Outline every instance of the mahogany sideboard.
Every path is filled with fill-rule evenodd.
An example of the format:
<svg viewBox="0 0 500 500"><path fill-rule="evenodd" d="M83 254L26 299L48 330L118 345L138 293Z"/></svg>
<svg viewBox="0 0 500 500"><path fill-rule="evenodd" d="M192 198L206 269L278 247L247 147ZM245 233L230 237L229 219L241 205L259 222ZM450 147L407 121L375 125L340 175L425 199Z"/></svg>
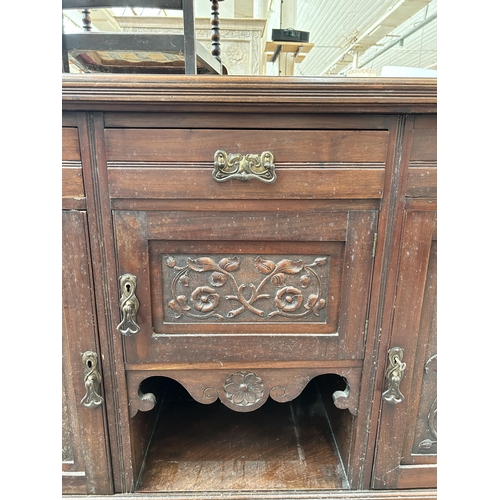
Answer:
<svg viewBox="0 0 500 500"><path fill-rule="evenodd" d="M424 499L437 497L436 208L436 79L425 79L82 75L66 74L62 81L63 319L63 495L74 496L183 499L241 498Z"/></svg>

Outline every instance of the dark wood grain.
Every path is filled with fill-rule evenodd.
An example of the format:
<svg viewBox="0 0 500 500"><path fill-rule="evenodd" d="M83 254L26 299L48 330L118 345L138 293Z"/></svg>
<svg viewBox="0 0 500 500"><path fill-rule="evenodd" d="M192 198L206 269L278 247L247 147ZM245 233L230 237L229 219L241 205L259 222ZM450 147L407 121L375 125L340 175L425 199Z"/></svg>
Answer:
<svg viewBox="0 0 500 500"><path fill-rule="evenodd" d="M87 222L86 212L63 212L63 231L62 248L63 266L62 270L63 296L63 361L64 379L67 383L66 390L70 423L70 432L73 460L63 464L63 491L67 493L103 494L112 492L111 472L106 431L106 416L103 407L86 408L80 403L86 392L83 378L84 370L81 355L88 350L98 352L97 334L93 321L95 308L92 288Z"/></svg>
<svg viewBox="0 0 500 500"><path fill-rule="evenodd" d="M159 199L198 199L202 198L243 200L248 199L374 199L381 198L383 193L384 168L306 168L294 169L276 165L277 181L272 184L264 184L255 179L246 183L236 180L230 180L221 184L214 181L212 177L213 164L210 168L181 168L177 166L168 168L153 168L143 165L130 168L110 168L108 172L111 198ZM210 152L207 157L214 155Z"/></svg>
<svg viewBox="0 0 500 500"><path fill-rule="evenodd" d="M235 210L231 212L155 212L147 212L147 235L149 239L156 240L160 239L181 241L186 240L197 240L288 241L345 241L347 229L347 212L312 211L304 212L288 212L284 213L274 212L240 213Z"/></svg>
<svg viewBox="0 0 500 500"><path fill-rule="evenodd" d="M372 398L361 398L359 412L365 418L354 427L352 438L352 457L349 463L351 481L359 487L369 488L372 470L373 452L377 442L378 415L379 409L379 384L384 374L380 368L385 362L388 339L386 333L390 328L396 283L395 273L398 263L402 221L404 217L404 198L414 120L414 116L397 116L392 124L389 149L392 153L388 159L384 190L385 195L381 203L378 225L378 235L374 259L373 276L369 308L362 382L362 393L372 395Z"/></svg>
<svg viewBox="0 0 500 500"><path fill-rule="evenodd" d="M408 420L416 422L415 426L409 427L406 433L403 448L405 452L404 463L408 465L429 464L436 465L437 441L436 431L437 399L437 369L438 365L437 356L437 240L433 235L430 253L424 299L422 309L419 332L419 345L416 352L415 360L414 379L418 385L421 381L420 393L415 399L415 403L410 406L408 414Z"/></svg>
<svg viewBox="0 0 500 500"><path fill-rule="evenodd" d="M63 111L62 114L61 124L64 130L64 127L76 127L78 126L77 119L77 115L78 114L73 111Z"/></svg>
<svg viewBox="0 0 500 500"><path fill-rule="evenodd" d="M435 455L414 451L428 435L426 412L434 397L434 383L425 372L424 365L435 349L435 303L433 299L436 226L436 80L224 77L93 75L63 75L63 206L70 211L86 209L86 250L70 247L70 269L85 252L89 278L79 274L78 287L64 289L77 309L91 294L94 340L101 352L107 423L101 443L108 448L106 489L118 498L215 498L310 499L329 498L418 499L435 498ZM279 322L245 312L238 321L186 320L177 322L168 315L172 277L163 267L169 255L182 267L190 259L209 257L216 263L237 257L242 267L227 272L241 274L243 298L250 298L257 256L306 262L308 257L329 259L328 300L319 317ZM157 441L150 442L159 461L145 463L143 490L133 495L152 433L160 406L141 398L140 390L160 394L152 386L168 377L180 381L197 401L177 400L171 404L195 408L178 419L179 431L172 434L168 423L155 427L177 446L183 470ZM324 428L305 414L300 426L307 461L301 464L292 455L298 448L286 439L295 428L281 411L288 405L301 413L307 406L299 394L312 378L335 374L349 382L347 411L335 406L329 386L322 394L329 420ZM214 150L222 147L233 153L258 153L267 148L274 152L278 179L270 186L257 181L216 183L211 177ZM243 370L256 371L266 382L264 398L255 409L210 402L230 374ZM403 404L389 410L381 400L387 351L396 340L405 350L408 364L402 388L407 398ZM120 320L118 276L129 271L138 277L140 333L125 338L115 329ZM64 429L74 427L79 376L68 372L66 379ZM65 464L67 491L82 491L89 471ZM327 453L317 432L323 428L334 435L335 445ZM269 295L272 312L280 287L291 285L285 272ZM211 446L209 438L220 436L229 428L237 431L219 446ZM263 434L281 437L282 449L271 439L256 439ZM289 275L303 280L296 290L306 290L307 277ZM194 282L199 288L205 271L198 270ZM246 447L252 464L241 466ZM189 474L200 471L198 484ZM218 285L222 279L206 275ZM233 427L239 418L246 425Z"/></svg>
<svg viewBox="0 0 500 500"><path fill-rule="evenodd" d="M199 403L192 401L186 396L179 401L166 400L164 404L164 410L158 421L142 477L140 492L183 491L307 489L344 489L346 484L325 411L313 387L308 387L297 399L288 404L269 401L261 408L250 414L236 414L217 402L200 408Z"/></svg>
<svg viewBox="0 0 500 500"><path fill-rule="evenodd" d="M138 314L138 323L144 329L141 335L127 339L127 360L158 361L174 360L206 362L215 359L226 361L247 357L249 348L253 356L276 361L299 356L320 359L330 359L334 355L339 359L358 359L362 351L372 262L372 255L376 218L376 211L342 212L319 212L291 213L259 212L254 215L234 213L172 212L138 212L116 211L115 218L120 273L131 273L138 277L137 296L141 305ZM317 322L265 321L250 313L242 315L242 321L222 320L214 318L202 321L167 320L169 304L175 297L166 298L171 290L163 284L162 255L186 255L193 259L213 254L220 255L215 260L251 254L251 261L262 255L269 260L275 253L284 258L289 253L293 261L312 262L317 258L329 259L330 266L328 291L324 290L328 322L320 318ZM230 349L231 339L223 335L245 336L238 340L238 349ZM244 284L257 278L253 275L248 278L237 278ZM304 334L311 335L310 339L302 338Z"/></svg>
<svg viewBox="0 0 500 500"><path fill-rule="evenodd" d="M147 369L139 365L128 365L131 369L127 374L129 401L129 414L132 419L140 412L149 412L158 406L158 393L154 391L150 394L145 393L144 385L152 379L166 378L174 380L183 386L195 401L207 406L218 400L231 410L240 413L254 413L271 399L280 403L289 402L297 398L312 381L323 376L335 376L343 381L342 387L331 391L329 397L333 399L336 407L343 410L348 409L352 415L357 415L359 397L360 367L340 361L327 362L307 364L299 362L288 362L280 366L261 362L259 366L246 362L232 363L202 363L203 368L193 368L192 364L186 363L179 365L160 364L146 365ZM225 388L228 381L238 374L250 372L251 377L258 377L261 391L257 398L248 404L238 404L241 402L232 399Z"/></svg>
<svg viewBox="0 0 500 500"><path fill-rule="evenodd" d="M177 75L166 79L148 75L83 75L66 74L62 76L64 109L81 109L134 111L189 110L219 112L223 109L239 113L251 112L260 107L267 112L283 112L286 105L294 112L344 112L364 113L368 112L397 113L408 113L413 112L436 113L437 79L345 78L318 77L314 78L244 77L214 77L206 75L200 78L193 78L187 75Z"/></svg>
<svg viewBox="0 0 500 500"><path fill-rule="evenodd" d="M404 439L407 434L414 435L418 404L421 397L423 365L425 361L422 348L427 341L432 320L432 303L435 297L436 275L436 254L432 239L435 223L435 211L412 211L406 213L398 278L398 289L394 311L394 320L390 345L403 348L406 367L400 388L406 399L401 403L394 405L383 403L380 429L375 461L373 484L376 488L413 487L423 484L428 487L436 487L437 478L435 456L421 454L423 459L419 459L412 450L411 439Z"/></svg>
<svg viewBox="0 0 500 500"><path fill-rule="evenodd" d="M324 130L320 132L305 130L273 130L272 134L265 130L253 130L251 134L243 130L231 129L222 131L209 129L122 129L106 129L105 134L108 161L138 161L195 162L213 161L215 151L221 149L229 153L260 154L264 151L272 151L276 163L305 162L312 163L331 162L384 162L386 157L388 132L384 131L358 131Z"/></svg>
<svg viewBox="0 0 500 500"><path fill-rule="evenodd" d="M189 128L187 129L198 128L206 129L214 127L221 130L226 129L262 129L305 130L316 129L320 134L323 129L358 130L388 130L391 118L384 115L368 114L359 115L351 114L323 114L301 113L286 114L280 113L256 113L246 112L243 119L239 113L212 113L208 114L203 112L191 113L136 113L110 112L105 115L105 128L136 128L157 129L166 128L170 129Z"/></svg>
<svg viewBox="0 0 500 500"><path fill-rule="evenodd" d="M284 490L270 491L252 491L251 496L252 500L374 500L437 500L437 493L436 489L393 490L380 491L372 490L341 490L337 491L319 490L302 490L288 491ZM202 495L204 500L248 500L250 493L243 491L215 491L213 492L206 492ZM161 494L161 498L167 500L199 500L199 492L170 492ZM130 494L117 495L111 498L133 500L151 500L158 499L158 494L154 493L134 493ZM94 500L109 500L110 496L93 496ZM83 498L81 497L67 497L70 498Z"/></svg>
<svg viewBox="0 0 500 500"><path fill-rule="evenodd" d="M112 199L111 206L114 210L147 211L185 211L228 212L234 209L234 200L216 200L194 199L181 200L177 199ZM324 211L369 210L378 210L380 206L380 200L375 199L317 200L307 200L301 199L301 206L304 211ZM296 212L297 204L296 200L239 200L238 207L238 212L265 212L270 210L278 212Z"/></svg>
<svg viewBox="0 0 500 500"><path fill-rule="evenodd" d="M437 114L432 114L428 115L416 114L414 124L414 129L432 129L437 130Z"/></svg>
<svg viewBox="0 0 500 500"><path fill-rule="evenodd" d="M106 174L105 150L103 142L103 115L99 113L78 113L76 117L78 126L82 158L82 169L86 193L90 246L96 304L96 323L99 329L100 349L102 353L103 377L103 384L107 395L105 400L108 423L109 446L113 464L112 468L113 480L109 486L115 492L132 491L134 483L134 469L132 465L131 434L128 428L129 422L121 418L120 414L126 414L127 406L123 360L121 339L115 335L119 319L116 305L119 301L118 296L115 257L115 250L113 242L112 224Z"/></svg>
<svg viewBox="0 0 500 500"><path fill-rule="evenodd" d="M416 166L411 165L409 169L408 176L408 181L406 194L408 197L419 198L436 198L437 194L437 168L434 166L426 166L422 165Z"/></svg>
<svg viewBox="0 0 500 500"><path fill-rule="evenodd" d="M437 161L437 119L436 115L416 115L413 133L413 138L410 157L410 161Z"/></svg>
<svg viewBox="0 0 500 500"><path fill-rule="evenodd" d="M62 197L67 198L80 199L85 197L85 193L83 183L82 170L81 166L63 166L62 171Z"/></svg>
<svg viewBox="0 0 500 500"><path fill-rule="evenodd" d="M79 143L78 130L76 127L62 127L62 161L77 161L81 160L81 156Z"/></svg>
<svg viewBox="0 0 500 500"><path fill-rule="evenodd" d="M415 129L413 133L413 140L410 159L412 161L437 161L437 142L436 129Z"/></svg>

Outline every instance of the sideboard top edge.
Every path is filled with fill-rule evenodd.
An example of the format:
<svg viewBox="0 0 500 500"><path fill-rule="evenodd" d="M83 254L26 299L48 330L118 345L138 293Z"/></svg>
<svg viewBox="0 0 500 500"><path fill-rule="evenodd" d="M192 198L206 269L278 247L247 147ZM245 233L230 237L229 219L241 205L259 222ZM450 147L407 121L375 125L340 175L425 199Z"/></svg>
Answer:
<svg viewBox="0 0 500 500"><path fill-rule="evenodd" d="M239 77L173 75L129 75L89 74L63 74L62 83L63 106L87 103L101 106L120 102L124 104L141 106L175 104L212 104L221 105L250 104L264 106L275 104L366 106L379 106L427 107L437 105L437 80L425 78L402 79L394 78L270 77Z"/></svg>

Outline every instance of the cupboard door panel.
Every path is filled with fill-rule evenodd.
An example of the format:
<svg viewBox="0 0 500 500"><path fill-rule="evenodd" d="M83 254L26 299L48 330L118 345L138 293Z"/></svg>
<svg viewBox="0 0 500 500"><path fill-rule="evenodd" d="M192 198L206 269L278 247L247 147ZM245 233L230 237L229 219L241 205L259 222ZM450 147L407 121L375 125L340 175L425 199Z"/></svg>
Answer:
<svg viewBox="0 0 500 500"><path fill-rule="evenodd" d="M97 373L102 374L99 361L85 360L82 355L89 351L98 353L98 346L95 319L86 213L82 211L63 211L63 230L62 247L63 266L62 276L63 306L62 365L63 369L62 464L63 493L72 494L111 494L112 489L104 410L102 402L102 383L99 385L99 375L91 374L86 368L97 368ZM86 384L96 392L87 389Z"/></svg>
<svg viewBox="0 0 500 500"><path fill-rule="evenodd" d="M373 480L373 487L382 489L401 488L436 487L437 441L437 392L436 385L437 363L436 320L436 259L437 246L435 232L435 211L408 210L405 215L403 238L392 332L390 347L401 347L404 351L402 361L405 365L400 385L404 400L396 404L392 404L383 398L381 419L377 444Z"/></svg>
<svg viewBox="0 0 500 500"><path fill-rule="evenodd" d="M125 336L127 359L129 363L238 361L252 357L259 360L308 360L363 359L364 333L371 277L373 245L378 211L361 211L315 211L240 213L115 211L114 218L120 275L131 274L137 278L136 294L139 304L137 315L138 333Z"/></svg>

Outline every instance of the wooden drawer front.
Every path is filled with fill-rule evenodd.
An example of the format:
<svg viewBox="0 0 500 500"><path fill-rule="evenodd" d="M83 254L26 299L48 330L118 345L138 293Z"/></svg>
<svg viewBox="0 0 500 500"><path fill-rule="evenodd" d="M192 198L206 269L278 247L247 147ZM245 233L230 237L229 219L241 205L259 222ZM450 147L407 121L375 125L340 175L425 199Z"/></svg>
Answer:
<svg viewBox="0 0 500 500"><path fill-rule="evenodd" d="M78 130L76 127L63 127L62 132L62 198L84 198L85 194L82 175L82 166L79 143Z"/></svg>
<svg viewBox="0 0 500 500"><path fill-rule="evenodd" d="M437 198L437 167L422 165L420 166L409 166L408 183L406 195L412 198Z"/></svg>
<svg viewBox="0 0 500 500"><path fill-rule="evenodd" d="M303 360L361 359L363 352L363 339L372 262L373 237L376 221L376 211L287 213L263 212L254 214L193 212L139 212L117 211L114 215L120 272L137 275L137 291L140 307L137 321L142 330L137 334L126 338L127 362L212 362L216 360L272 359Z"/></svg>
<svg viewBox="0 0 500 500"><path fill-rule="evenodd" d="M240 130L177 129L105 129L110 194L112 198L154 198L268 199L301 198L331 199L340 198L376 199L382 197L389 132L384 130ZM260 154L265 151L273 152L277 178L274 184L265 184L255 180L245 183L233 180L222 183L215 182L212 178L215 151L220 149L230 154Z"/></svg>
<svg viewBox="0 0 500 500"><path fill-rule="evenodd" d="M406 196L414 198L437 198L437 123L436 116L416 116L412 139L412 145L410 154L410 158L407 189Z"/></svg>
<svg viewBox="0 0 500 500"><path fill-rule="evenodd" d="M432 115L430 116L417 116L415 119L412 144L410 156L410 161L437 161L437 120L436 116Z"/></svg>

